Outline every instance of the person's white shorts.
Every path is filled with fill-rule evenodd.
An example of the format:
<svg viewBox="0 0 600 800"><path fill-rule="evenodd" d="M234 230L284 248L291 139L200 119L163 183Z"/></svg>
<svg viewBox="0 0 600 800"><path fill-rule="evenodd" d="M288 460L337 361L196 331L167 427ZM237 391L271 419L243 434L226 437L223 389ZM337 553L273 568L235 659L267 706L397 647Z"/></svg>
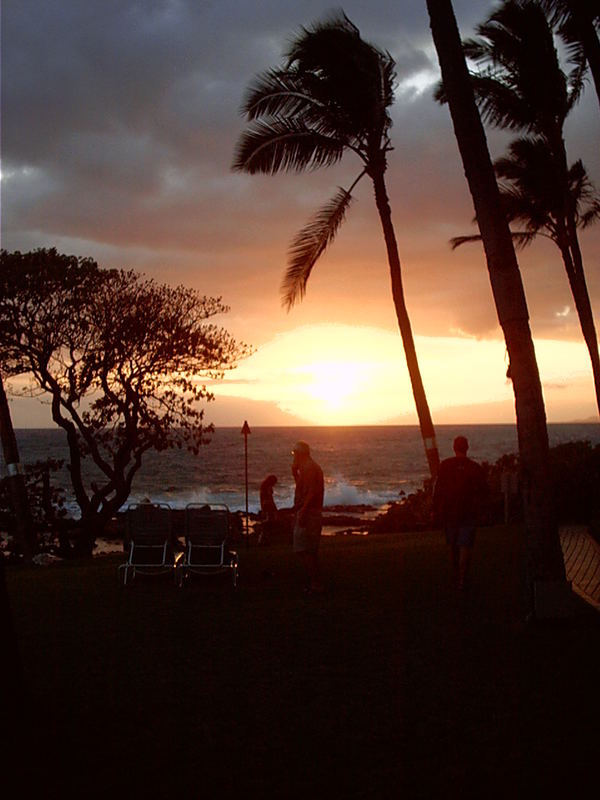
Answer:
<svg viewBox="0 0 600 800"><path fill-rule="evenodd" d="M322 517L320 512L309 513L305 517L304 524L301 526L296 518L293 533L293 551L297 553L302 552L309 552L316 553L318 549L321 535L322 525Z"/></svg>

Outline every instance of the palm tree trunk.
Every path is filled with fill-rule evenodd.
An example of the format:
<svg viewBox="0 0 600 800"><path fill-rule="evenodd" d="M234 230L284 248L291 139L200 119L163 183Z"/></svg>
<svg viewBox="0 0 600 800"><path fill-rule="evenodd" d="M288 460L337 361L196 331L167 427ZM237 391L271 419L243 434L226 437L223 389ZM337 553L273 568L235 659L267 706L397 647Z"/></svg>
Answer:
<svg viewBox="0 0 600 800"><path fill-rule="evenodd" d="M31 720L28 713L30 699L17 638L6 579L4 554L0 553L0 640L3 650L0 662L0 680L4 688L2 702L0 709L0 730L3 735L3 782L9 781L23 790L21 770L22 764L27 766L26 774L37 768L31 748Z"/></svg>
<svg viewBox="0 0 600 800"><path fill-rule="evenodd" d="M435 480L440 462L434 427L421 375L409 317L406 306L402 282L400 262L395 234L391 218L391 212L382 168L371 173L374 186L376 203L384 234L389 264L393 299L402 340L422 437L431 476Z"/></svg>
<svg viewBox="0 0 600 800"><path fill-rule="evenodd" d="M567 153L561 125L552 130L548 138L553 156L557 183L561 187L562 205L562 218L558 223L559 245L562 255L584 338L590 356L598 408L600 413L600 362L597 337L584 269L577 231L575 201L570 191Z"/></svg>
<svg viewBox="0 0 600 800"><path fill-rule="evenodd" d="M549 466L549 449L545 411L540 378L529 323L527 306L521 277L508 225L502 210L500 197L482 123L476 105L451 0L426 0L431 27L456 136L485 250L491 286L500 324L503 331L510 360L509 375L513 382L525 509L528 587L532 603L534 586L539 581L565 581L565 572L553 505Z"/></svg>
<svg viewBox="0 0 600 800"><path fill-rule="evenodd" d="M562 188L563 208L563 219L559 221L559 230L560 242L558 242L562 255L584 338L590 356L594 381L597 404L600 413L600 362L597 337L591 304L586 282L583 261L578 239L575 203L570 191L567 153L561 125L557 127L548 138L553 155L558 185Z"/></svg>
<svg viewBox="0 0 600 800"><path fill-rule="evenodd" d="M589 353L591 361L597 404L600 413L600 358L597 334L583 267L583 263L578 238L575 234L571 247L575 269L576 285L572 289L583 334Z"/></svg>
<svg viewBox="0 0 600 800"><path fill-rule="evenodd" d="M4 459L7 467L9 488L16 524L17 541L18 541L26 561L30 561L33 557L35 546L35 541L24 476L21 469L18 447L12 423L8 401L4 387L2 377L0 374L0 439L2 444Z"/></svg>
<svg viewBox="0 0 600 800"><path fill-rule="evenodd" d="M597 405L600 413L600 358L597 335L588 291L577 236L571 247L562 240L558 243L574 300L583 336L589 353L592 369ZM579 268L575 265L579 262Z"/></svg>

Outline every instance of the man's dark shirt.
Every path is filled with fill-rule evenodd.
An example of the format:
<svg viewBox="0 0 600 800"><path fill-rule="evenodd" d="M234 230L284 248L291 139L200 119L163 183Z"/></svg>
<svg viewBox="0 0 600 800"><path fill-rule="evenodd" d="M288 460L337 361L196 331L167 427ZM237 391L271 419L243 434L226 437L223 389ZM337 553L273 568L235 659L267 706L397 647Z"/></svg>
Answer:
<svg viewBox="0 0 600 800"><path fill-rule="evenodd" d="M436 521L446 526L477 525L484 504L487 496L487 485L483 470L478 463L466 457L455 457L444 459L440 465L434 490L433 501L434 514Z"/></svg>
<svg viewBox="0 0 600 800"><path fill-rule="evenodd" d="M324 492L324 479L322 469L312 458L308 458L305 463L300 466L297 479L294 503L294 508L297 510L301 509L306 501L308 496L311 498L306 509L308 511L321 511L323 506Z"/></svg>

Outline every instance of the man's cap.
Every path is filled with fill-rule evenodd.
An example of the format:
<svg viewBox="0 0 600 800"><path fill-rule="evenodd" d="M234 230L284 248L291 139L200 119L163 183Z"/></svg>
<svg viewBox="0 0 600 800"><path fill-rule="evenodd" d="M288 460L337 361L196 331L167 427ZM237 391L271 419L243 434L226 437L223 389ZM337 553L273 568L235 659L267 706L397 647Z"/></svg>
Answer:
<svg viewBox="0 0 600 800"><path fill-rule="evenodd" d="M295 443L292 449L292 454L301 454L310 455L310 447L305 441L299 441Z"/></svg>

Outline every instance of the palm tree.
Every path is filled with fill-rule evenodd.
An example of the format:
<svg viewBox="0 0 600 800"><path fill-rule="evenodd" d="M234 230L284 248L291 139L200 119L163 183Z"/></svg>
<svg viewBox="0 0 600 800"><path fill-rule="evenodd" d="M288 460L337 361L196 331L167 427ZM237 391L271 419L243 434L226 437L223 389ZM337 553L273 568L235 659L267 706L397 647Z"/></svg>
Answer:
<svg viewBox="0 0 600 800"><path fill-rule="evenodd" d="M572 263L572 273L569 278L577 310L591 358L598 406L600 411L600 364L597 339L577 231L578 219L563 133L566 117L579 98L582 87L581 73L576 68L567 75L561 69L553 38L552 29L539 3L528 0L505 0L502 6L477 28L478 38L464 44L465 54L484 67L479 73L471 75L476 97L484 119L501 128L525 131L537 140L536 148L547 147L547 163L555 185L552 194L556 214L564 226L564 242L570 252L569 258Z"/></svg>
<svg viewBox="0 0 600 800"><path fill-rule="evenodd" d="M554 179L553 159L544 141L539 138L521 138L512 142L506 156L495 161L496 176L501 179L500 189L503 205L508 221L524 224L524 229L512 233L516 247L523 247L531 243L537 235L546 236L554 242L560 251L574 299L584 338L590 357L595 386L597 404L600 411L600 363L596 330L584 273L577 265L572 250L568 229L568 222L564 216L564 204L560 189ZM576 161L567 172L571 206L575 214L575 223L578 228L585 228L600 218L600 198L591 183L581 161ZM453 248L472 241L481 241L481 236L460 236L450 240Z"/></svg>
<svg viewBox="0 0 600 800"><path fill-rule="evenodd" d="M1 371L0 372L0 442L8 474L7 479L16 527L16 536L26 562L30 562L34 554L35 548L35 538L24 475L21 467L17 440L13 426L8 400Z"/></svg>
<svg viewBox="0 0 600 800"><path fill-rule="evenodd" d="M600 9L597 4L593 10L591 0L539 0L540 4L549 16L551 24L557 27L559 34L565 43L571 60L577 65L582 74L589 66L600 103L600 41L598 35L598 28L600 24Z"/></svg>
<svg viewBox="0 0 600 800"><path fill-rule="evenodd" d="M551 580L564 581L565 573L556 520L553 510L549 462L549 449L542 389L528 317L528 310L519 268L507 222L505 218L483 127L476 104L451 0L427 0L430 22L454 129L484 246L492 290L510 361L509 374L513 383L526 518L528 583L532 590L537 582Z"/></svg>
<svg viewBox="0 0 600 800"><path fill-rule="evenodd" d="M436 475L439 459L434 429L420 372L412 331L404 296L400 262L385 181L388 152L391 148L389 132L392 123L388 110L392 103L395 66L392 56L363 40L356 26L342 13L338 13L302 32L290 45L284 68L270 70L258 76L247 92L242 110L250 123L238 142L233 169L250 173L274 174L280 171L301 171L336 164L350 150L362 161L362 169L348 189L340 188L331 200L319 210L293 240L289 253L289 265L282 284L283 303L289 309L304 296L308 279L316 262L334 238L352 201L353 189L366 174L371 179L386 245L394 303L430 472Z"/></svg>

